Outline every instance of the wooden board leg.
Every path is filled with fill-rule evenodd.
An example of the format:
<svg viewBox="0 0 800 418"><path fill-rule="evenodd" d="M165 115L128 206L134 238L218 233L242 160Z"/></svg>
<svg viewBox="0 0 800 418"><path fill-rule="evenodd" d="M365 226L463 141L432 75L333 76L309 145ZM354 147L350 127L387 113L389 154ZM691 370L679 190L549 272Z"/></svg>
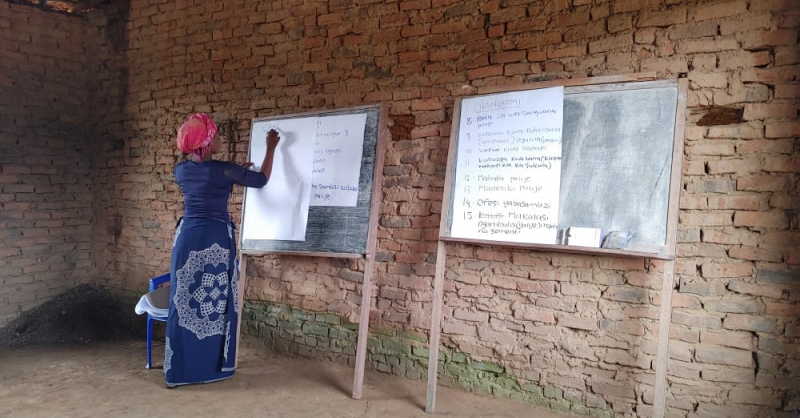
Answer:
<svg viewBox="0 0 800 418"><path fill-rule="evenodd" d="M362 287L362 294L358 332L357 341L356 362L352 398L361 400L362 394L364 373L367 354L367 342L369 334L369 319L371 307L372 289L372 279L374 267L374 254L367 254L364 276Z"/></svg>
<svg viewBox="0 0 800 418"><path fill-rule="evenodd" d="M434 297L432 306L429 348L428 382L427 387L426 412L433 413L435 409L436 390L438 374L438 359L440 340L441 323L443 302L443 286L446 257L445 242L439 241L437 247L437 259L434 280Z"/></svg>
<svg viewBox="0 0 800 418"><path fill-rule="evenodd" d="M246 287L246 257L244 254L240 254L239 259L239 276L237 302L237 317L236 350L234 368L238 367L238 363L242 330L241 326L243 313L244 295Z"/></svg>
<svg viewBox="0 0 800 418"><path fill-rule="evenodd" d="M664 270L661 294L661 303L659 321L658 348L655 369L656 374L654 400L654 418L663 418L665 414L665 408L668 366L669 362L669 338L672 306L671 302L673 287L674 267L675 261L667 261L664 266Z"/></svg>

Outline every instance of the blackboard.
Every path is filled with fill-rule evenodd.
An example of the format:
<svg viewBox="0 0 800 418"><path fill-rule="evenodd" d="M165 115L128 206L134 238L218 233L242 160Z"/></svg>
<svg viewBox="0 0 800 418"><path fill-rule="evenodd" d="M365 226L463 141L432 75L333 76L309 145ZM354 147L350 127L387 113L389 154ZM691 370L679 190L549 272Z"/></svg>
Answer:
<svg viewBox="0 0 800 418"><path fill-rule="evenodd" d="M610 253L625 255L653 255L657 258L672 258L674 254L674 237L677 227L677 206L683 139L683 119L685 103L685 83L674 80L660 80L565 86L563 92L563 117L560 188L558 196L558 239L551 244L506 243L500 236L496 242L501 245L532 246L556 251ZM560 239L567 227L601 228L604 235L611 231L634 231L635 235L624 250L614 250L568 247L560 244ZM460 142L466 140L458 132L459 125L454 119L446 187L447 213L439 236L443 241L471 242L492 244L495 239L481 240L460 239L453 229L453 196L460 185L456 173L459 158L454 158ZM453 118L461 118L460 102Z"/></svg>
<svg viewBox="0 0 800 418"><path fill-rule="evenodd" d="M381 185L382 159L386 124L384 107L376 105L306 113L286 116L280 116L257 119L253 122L264 121L285 120L293 118L304 118L316 116L328 116L366 114L366 122L359 179L358 195L356 206L351 207L335 206L309 206L305 241L241 239L240 248L245 254L274 253L292 253L339 257L362 256L368 253L371 227L375 225L376 207L381 202L375 202L374 190ZM243 218L242 229L248 228ZM248 191L246 191L244 199L246 200ZM376 155L382 156L376 160Z"/></svg>

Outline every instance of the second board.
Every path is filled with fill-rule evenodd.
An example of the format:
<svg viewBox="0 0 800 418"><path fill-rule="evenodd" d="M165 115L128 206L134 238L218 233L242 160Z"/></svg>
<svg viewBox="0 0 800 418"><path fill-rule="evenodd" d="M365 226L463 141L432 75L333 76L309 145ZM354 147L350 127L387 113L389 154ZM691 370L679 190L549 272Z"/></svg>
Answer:
<svg viewBox="0 0 800 418"><path fill-rule="evenodd" d="M567 232L595 232L597 247L607 243L616 253L670 258L674 251L670 244L670 223L675 211L678 194L673 178L680 175L682 135L676 135L678 108L684 104L677 79L607 84L563 86L489 94L465 98L457 105L450 151L448 216L440 237L445 241L506 244L516 246L541 246L545 249L577 251L564 245Z"/></svg>

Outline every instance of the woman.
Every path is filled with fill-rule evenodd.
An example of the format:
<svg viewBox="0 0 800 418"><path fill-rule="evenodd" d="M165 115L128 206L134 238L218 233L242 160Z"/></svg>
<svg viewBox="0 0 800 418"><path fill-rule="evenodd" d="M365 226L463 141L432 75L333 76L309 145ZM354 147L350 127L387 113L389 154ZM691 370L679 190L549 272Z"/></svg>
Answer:
<svg viewBox="0 0 800 418"><path fill-rule="evenodd" d="M184 197L184 215L177 224L172 252L170 286L170 305L167 324L164 369L167 387L223 380L233 376L236 353L238 306L238 272L235 264L236 248L233 224L228 213L228 200L233 184L262 188L270 178L275 150L280 139L277 132L272 129L267 136L267 150L259 172L247 169L252 163L241 166L234 163L213 160L213 154L220 151L221 143L215 123L206 114L194 114L178 129L177 148L190 157L175 167L175 176Z"/></svg>

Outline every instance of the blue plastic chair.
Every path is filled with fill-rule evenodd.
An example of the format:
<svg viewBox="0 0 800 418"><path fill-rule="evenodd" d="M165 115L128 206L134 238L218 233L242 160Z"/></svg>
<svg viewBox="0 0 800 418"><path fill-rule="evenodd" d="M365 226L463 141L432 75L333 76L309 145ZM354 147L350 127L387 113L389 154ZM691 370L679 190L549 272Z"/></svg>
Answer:
<svg viewBox="0 0 800 418"><path fill-rule="evenodd" d="M151 369L152 363L152 345L153 323L155 321L166 322L167 317L152 316L148 313L147 318L147 360L146 369ZM155 291L163 284L170 281L170 273L167 273L154 277L149 280L149 292Z"/></svg>

